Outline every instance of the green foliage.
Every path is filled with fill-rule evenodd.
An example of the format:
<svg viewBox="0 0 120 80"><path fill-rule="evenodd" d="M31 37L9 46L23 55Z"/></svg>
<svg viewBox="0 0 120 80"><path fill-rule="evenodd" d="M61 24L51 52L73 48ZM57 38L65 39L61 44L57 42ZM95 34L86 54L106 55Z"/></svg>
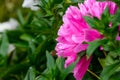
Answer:
<svg viewBox="0 0 120 80"><path fill-rule="evenodd" d="M115 73L118 68L119 68L120 64L120 62L116 62L116 63L109 65L103 68L103 70L101 74L101 80L109 80L110 76ZM117 80L118 80L118 79L117 78Z"/></svg>
<svg viewBox="0 0 120 80"><path fill-rule="evenodd" d="M64 68L64 62L63 58L57 58L56 60L56 64L55 61L48 51L46 52L47 62L47 69L45 69L45 70L41 75L37 77L37 80L65 80L65 78L70 74L68 73L72 73L71 72L74 68L76 64L76 63L79 59L74 63L70 65L66 68Z"/></svg>
<svg viewBox="0 0 120 80"><path fill-rule="evenodd" d="M96 51L98 51L105 55L100 56L100 53L99 56L97 54L99 62L103 69L101 73L99 73L100 75L101 80L111 80L109 79L113 80L112 79L114 80L119 80L119 76L118 79L114 77L116 76L117 77L120 71L119 72L119 68L120 62L119 64L120 51L119 47L120 47L119 41L116 40L116 37L119 33L118 27L120 22L119 21L119 10L114 14L116 15L110 15L109 12L108 8L106 8L100 19L98 19L95 17L92 18L87 16L88 17L84 17L87 22L92 28L98 30L103 36L104 34L104 38L100 40L96 40L88 43L89 45L87 50L87 54L89 58L91 55L91 54L95 53L96 55ZM99 47L102 46L103 49L103 53L102 51L102 50L100 51L99 51ZM109 25L111 21L112 23L112 24L110 27Z"/></svg>
<svg viewBox="0 0 120 80"><path fill-rule="evenodd" d="M103 25L101 21L98 20L100 19L95 18L97 17L92 18L88 16L85 16L84 18L89 25L93 28L99 30L97 31L101 31L105 28L104 23Z"/></svg>
<svg viewBox="0 0 120 80"><path fill-rule="evenodd" d="M70 4L77 5L78 2L81 2L81 0L40 0L40 2L38 6L40 7L40 10L36 11L32 11L28 9L21 10L21 8L17 10L15 8L15 14L18 20L19 24L19 26L14 30L8 30L4 33L2 33L2 36L0 40L0 79L6 80L10 79L8 80L54 80L63 79L61 80L69 79L70 76L71 78L71 73L76 63L71 64L68 68L65 69L64 66L64 59L60 58L56 58L56 53L54 49L56 44L56 42L55 40L57 36L57 32L59 28L62 23L62 17L66 10L68 6L72 5ZM13 44L15 47L15 49L11 52L9 54L7 53L9 45L9 44ZM5 17L5 20L7 20L5 16L4 16L0 14L0 16ZM72 80L74 80L73 75L71 79ZM20 2L20 6L22 5ZM4 21L3 18L2 21ZM0 10L3 11L5 10Z"/></svg>
<svg viewBox="0 0 120 80"><path fill-rule="evenodd" d="M6 21L10 18L18 18L17 15L17 10L20 9L25 12L22 13L25 15L26 15L29 10L28 9L24 10L21 6L21 5L23 1L24 0L18 0L20 1L14 0L0 0L0 22L2 22Z"/></svg>
<svg viewBox="0 0 120 80"><path fill-rule="evenodd" d="M0 34L1 38L0 39L0 80L75 80L73 76L72 72L75 66L79 59L79 58L73 63L66 68L64 68L64 64L65 60L62 57L56 58L55 46L56 44L55 38L56 40L58 30L60 26L62 23L62 17L64 14L67 8L71 5L78 5L78 2L83 2L83 0L40 0L39 7L41 8L37 11L32 11L28 9L21 9L21 8L17 10L17 7L12 8L5 12L3 9L5 9L7 3L4 2L8 1L9 0L2 1L0 0L1 7L0 10L1 10L0 15L0 21L4 21L8 19L8 15L14 17L18 19L19 25L17 29L9 31L9 30L6 31ZM92 17L85 16L84 18L91 27L92 28L96 29L102 34L106 37L105 38L91 42L87 43L89 44L87 51L88 52L83 51L83 54L79 55L81 56L85 55L86 53L89 58L92 54L93 55L93 59L91 63L89 68L95 73L100 76L101 80L119 80L120 70L119 68L120 64L119 59L120 61L120 41L116 41L116 36L119 32L118 30L118 26L120 22L119 17L120 19L120 9L114 14L116 15L110 15L107 7L102 15L101 19L97 19L96 17L90 18ZM94 76L87 72L83 80L98 80ZM8 53L9 44L14 44L15 48L12 52ZM18 4L16 1L12 0L16 6L21 6L21 2ZM109 22L113 22L113 23L110 29L109 24ZM100 45L105 50L99 50ZM115 1L119 6L119 1L115 0L112 1ZM1 3L6 3L4 5Z"/></svg>
<svg viewBox="0 0 120 80"><path fill-rule="evenodd" d="M6 65L7 62L6 59L8 51L9 44L7 36L5 32L2 34L2 37L0 49L0 59L1 57L0 62L1 67L2 65Z"/></svg>
<svg viewBox="0 0 120 80"><path fill-rule="evenodd" d="M120 1L118 0L113 0L119 7L120 5Z"/></svg>
<svg viewBox="0 0 120 80"><path fill-rule="evenodd" d="M0 55L4 57L5 59L6 57L6 55L8 51L9 44L7 36L5 32L4 32L2 36L2 39L0 49Z"/></svg>
<svg viewBox="0 0 120 80"><path fill-rule="evenodd" d="M46 52L47 62L47 67L48 69L52 69L55 65L55 61L54 60L48 51Z"/></svg>
<svg viewBox="0 0 120 80"><path fill-rule="evenodd" d="M29 67L29 69L24 79L25 80L35 80L35 70L31 67Z"/></svg>
<svg viewBox="0 0 120 80"><path fill-rule="evenodd" d="M90 42L87 50L87 56L90 57L98 47L106 43L108 41L105 39L101 40L97 40Z"/></svg>

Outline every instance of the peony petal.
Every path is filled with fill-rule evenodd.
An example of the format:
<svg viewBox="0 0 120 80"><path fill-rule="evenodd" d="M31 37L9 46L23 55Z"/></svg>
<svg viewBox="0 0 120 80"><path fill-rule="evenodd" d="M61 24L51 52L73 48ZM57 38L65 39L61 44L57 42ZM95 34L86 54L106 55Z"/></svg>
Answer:
<svg viewBox="0 0 120 80"><path fill-rule="evenodd" d="M88 42L90 42L97 39L101 39L102 38L102 34L101 36L100 34L97 30L91 29L86 29L85 32L85 40Z"/></svg>
<svg viewBox="0 0 120 80"><path fill-rule="evenodd" d="M113 2L109 1L108 3L109 11L110 9L110 14L115 14L116 10L118 9L117 5Z"/></svg>
<svg viewBox="0 0 120 80"><path fill-rule="evenodd" d="M68 56L66 62L65 60L65 65L64 65L66 69L70 64L71 64L76 61L77 57L78 56L74 53L70 56Z"/></svg>
<svg viewBox="0 0 120 80"><path fill-rule="evenodd" d="M116 39L118 41L120 41L120 37L118 33Z"/></svg>
<svg viewBox="0 0 120 80"><path fill-rule="evenodd" d="M76 46L74 50L75 54L76 53L86 50L88 46L88 44L80 44Z"/></svg>
<svg viewBox="0 0 120 80"><path fill-rule="evenodd" d="M85 73L87 70L92 59L92 57L91 57L87 60L86 56L83 56L77 64L75 68L74 69L73 74L74 72L74 78L75 76L76 80L82 80L82 78L83 78Z"/></svg>

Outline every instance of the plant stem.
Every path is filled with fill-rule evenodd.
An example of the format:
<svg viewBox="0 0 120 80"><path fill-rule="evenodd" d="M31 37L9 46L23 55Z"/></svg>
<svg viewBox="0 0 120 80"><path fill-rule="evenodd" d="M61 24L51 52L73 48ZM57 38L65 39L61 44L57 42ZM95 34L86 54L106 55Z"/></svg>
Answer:
<svg viewBox="0 0 120 80"><path fill-rule="evenodd" d="M99 80L100 80L100 77L93 72L91 70L87 69L88 72L94 76Z"/></svg>
<svg viewBox="0 0 120 80"><path fill-rule="evenodd" d="M103 49L103 52L106 58L107 54Z"/></svg>

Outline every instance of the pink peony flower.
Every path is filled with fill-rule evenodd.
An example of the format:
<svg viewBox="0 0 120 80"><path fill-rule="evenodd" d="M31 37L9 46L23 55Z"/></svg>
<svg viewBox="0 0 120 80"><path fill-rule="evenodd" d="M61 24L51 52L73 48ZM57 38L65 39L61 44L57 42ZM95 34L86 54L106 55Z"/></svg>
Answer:
<svg viewBox="0 0 120 80"><path fill-rule="evenodd" d="M79 6L79 8L74 6L70 6L67 10L64 16L63 17L63 24L60 28L58 32L58 38L56 39L58 42L55 48L59 57L62 57L67 58L65 62L65 68L69 66L71 63L75 62L78 56L76 55L80 52L86 50L89 45L87 44L82 44L85 42L89 42L93 41L97 39L101 39L103 36L96 30L91 28L84 19L83 16L94 16L100 19L102 14L106 7L108 5L111 14L116 12L116 5L112 2L108 1L100 2L93 0L85 0L84 4L78 4ZM92 55L87 61L86 56L83 56L79 61L74 69L73 74L74 72L74 78L75 76L76 80L82 80L83 77L89 65L92 58ZM112 5L113 3L114 5L114 6Z"/></svg>
<svg viewBox="0 0 120 80"><path fill-rule="evenodd" d="M60 57L64 57L68 59L65 62L65 67L69 66L71 63L75 62L77 58L77 54L82 51L87 49L88 45L89 44L83 44L84 41L89 41L87 42L101 38L101 36L99 32L95 30L90 28L89 26L82 17L82 16L79 9L77 7L71 6L67 9L66 13L63 18L63 22L64 22L62 26L60 28L58 32L58 38L56 40L58 41L58 45L57 43L55 50L56 48L57 54ZM84 75L88 67L89 66L86 66L86 68L80 71L85 72L81 74ZM88 60L84 61L88 64L87 65L89 65L90 61L89 59L88 62L86 61ZM89 35L92 34L94 35ZM80 59L80 61L79 64L81 61ZM84 76L79 76L82 77ZM75 78L77 79L76 76ZM74 71L76 71L75 69ZM76 66L77 68L77 65Z"/></svg>

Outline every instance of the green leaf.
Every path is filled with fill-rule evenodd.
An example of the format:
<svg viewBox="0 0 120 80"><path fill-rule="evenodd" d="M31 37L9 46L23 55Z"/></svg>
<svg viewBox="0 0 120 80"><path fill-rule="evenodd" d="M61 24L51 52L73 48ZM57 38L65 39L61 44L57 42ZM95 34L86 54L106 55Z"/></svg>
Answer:
<svg viewBox="0 0 120 80"><path fill-rule="evenodd" d="M65 79L69 73L71 73L74 68L76 64L79 60L79 56L78 58L75 62L70 65L64 70L63 71L60 76L60 78L61 80L65 80Z"/></svg>
<svg viewBox="0 0 120 80"><path fill-rule="evenodd" d="M105 66L105 59L98 58L99 63L101 64L102 68Z"/></svg>
<svg viewBox="0 0 120 80"><path fill-rule="evenodd" d="M105 20L107 20L107 22L110 15L108 6L107 6L104 11L101 17L101 20L103 20L103 24Z"/></svg>
<svg viewBox="0 0 120 80"><path fill-rule="evenodd" d="M0 67L5 65L6 63L6 59L2 56L0 54Z"/></svg>
<svg viewBox="0 0 120 80"><path fill-rule="evenodd" d="M88 58L92 55L97 48L103 44L105 44L107 40L105 39L101 40L96 40L92 42L90 42L87 50L87 54Z"/></svg>
<svg viewBox="0 0 120 80"><path fill-rule="evenodd" d="M109 15L109 10L108 6L107 6L104 11L103 14L105 15Z"/></svg>
<svg viewBox="0 0 120 80"><path fill-rule="evenodd" d="M35 80L35 69L34 71L33 67L29 67L29 69L24 79L25 80Z"/></svg>
<svg viewBox="0 0 120 80"><path fill-rule="evenodd" d="M7 36L5 32L2 34L2 42L0 46L0 54L5 57L6 57L6 55L8 51L9 44Z"/></svg>
<svg viewBox="0 0 120 80"><path fill-rule="evenodd" d="M105 65L108 66L106 65L110 65L114 63L115 63L115 62L110 55L110 53L109 53L106 58L105 61ZM113 54L114 54L114 53L113 52Z"/></svg>
<svg viewBox="0 0 120 80"><path fill-rule="evenodd" d="M100 20L96 17L91 18L90 16L85 16L84 18L91 28L97 29L100 33L103 33L104 31L105 26L103 22L101 21L103 20Z"/></svg>
<svg viewBox="0 0 120 80"><path fill-rule="evenodd" d="M109 42L108 40L107 44L103 45L102 47L103 47L105 51L109 51L114 50L114 48L110 40Z"/></svg>
<svg viewBox="0 0 120 80"><path fill-rule="evenodd" d="M48 51L46 51L47 63L47 68L50 69L54 68L55 67L55 63L54 59Z"/></svg>
<svg viewBox="0 0 120 80"><path fill-rule="evenodd" d="M120 20L120 14L119 16L120 12L120 8L119 7L116 13L111 20L113 20L110 22L116 22L114 23L118 22L119 24Z"/></svg>
<svg viewBox="0 0 120 80"><path fill-rule="evenodd" d="M82 0L70 0L73 2L79 2L80 3L84 1Z"/></svg>
<svg viewBox="0 0 120 80"><path fill-rule="evenodd" d="M118 63L115 63L111 65L104 67L102 72L100 76L101 78L101 80L109 80L110 76L113 75L120 66L120 62L116 62Z"/></svg>
<svg viewBox="0 0 120 80"><path fill-rule="evenodd" d="M20 39L27 41L31 41L35 42L35 41L32 36L27 34L24 34L20 36Z"/></svg>
<svg viewBox="0 0 120 80"><path fill-rule="evenodd" d="M20 24L24 25L23 24L25 23L24 20L21 10L18 10L17 12L18 18L20 22Z"/></svg>
<svg viewBox="0 0 120 80"><path fill-rule="evenodd" d="M55 74L57 74L57 70L50 69L46 68L48 69L45 69L43 73L39 76L36 78L39 80L52 80L57 76ZM58 78L59 77L57 77L57 78Z"/></svg>
<svg viewBox="0 0 120 80"><path fill-rule="evenodd" d="M101 20L99 20L103 23L102 24L107 25L104 27L108 27L109 22L110 23L109 19L110 17L109 9L110 8L106 7L101 17ZM101 26L103 25L99 25Z"/></svg>
<svg viewBox="0 0 120 80"><path fill-rule="evenodd" d="M112 75L109 79L110 80L120 80L120 72L116 72L116 73Z"/></svg>
<svg viewBox="0 0 120 80"><path fill-rule="evenodd" d="M57 58L56 63L56 64L58 68L61 72L64 70L64 59L62 58Z"/></svg>
<svg viewBox="0 0 120 80"><path fill-rule="evenodd" d="M26 20L24 26L26 26L30 24L33 20L33 13L31 12L30 11L26 18Z"/></svg>
<svg viewBox="0 0 120 80"><path fill-rule="evenodd" d="M84 18L88 24L89 24L91 28L98 29L96 30L101 31L103 28L104 30L104 24L102 24L102 22L96 17L90 18L92 17L86 16Z"/></svg>
<svg viewBox="0 0 120 80"><path fill-rule="evenodd" d="M97 28L96 21L94 19L89 17L90 16L85 16L84 18L91 27L96 29Z"/></svg>
<svg viewBox="0 0 120 80"><path fill-rule="evenodd" d="M35 52L35 44L31 41L29 41L29 44L30 52L33 53Z"/></svg>
<svg viewBox="0 0 120 80"><path fill-rule="evenodd" d="M44 77L40 76L35 79L36 80L49 80Z"/></svg>

